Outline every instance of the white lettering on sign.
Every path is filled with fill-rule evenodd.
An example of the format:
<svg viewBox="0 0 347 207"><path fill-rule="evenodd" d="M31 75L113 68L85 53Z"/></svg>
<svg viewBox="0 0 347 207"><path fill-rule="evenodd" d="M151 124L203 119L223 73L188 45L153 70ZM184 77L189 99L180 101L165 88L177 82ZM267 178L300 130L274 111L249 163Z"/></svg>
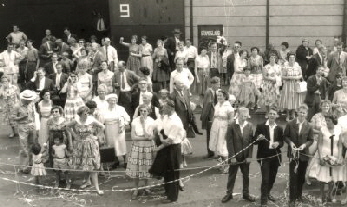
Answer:
<svg viewBox="0 0 347 207"><path fill-rule="evenodd" d="M130 9L129 4L120 4L120 17L130 17Z"/></svg>
<svg viewBox="0 0 347 207"><path fill-rule="evenodd" d="M220 31L201 31L201 36L220 36Z"/></svg>

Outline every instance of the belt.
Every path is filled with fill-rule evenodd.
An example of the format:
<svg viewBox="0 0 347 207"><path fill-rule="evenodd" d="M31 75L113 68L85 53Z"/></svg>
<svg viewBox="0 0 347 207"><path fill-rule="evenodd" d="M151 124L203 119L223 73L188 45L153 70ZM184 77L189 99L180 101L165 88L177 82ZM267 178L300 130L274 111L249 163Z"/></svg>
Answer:
<svg viewBox="0 0 347 207"><path fill-rule="evenodd" d="M146 57L151 55L142 55L142 57Z"/></svg>
<svg viewBox="0 0 347 207"><path fill-rule="evenodd" d="M118 120L114 120L112 121L105 121L105 125L110 125L117 124L120 122Z"/></svg>

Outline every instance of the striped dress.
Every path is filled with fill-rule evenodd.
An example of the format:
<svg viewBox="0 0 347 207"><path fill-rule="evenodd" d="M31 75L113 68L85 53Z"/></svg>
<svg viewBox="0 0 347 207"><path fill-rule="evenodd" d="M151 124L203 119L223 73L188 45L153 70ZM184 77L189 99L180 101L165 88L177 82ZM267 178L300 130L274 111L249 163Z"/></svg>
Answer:
<svg viewBox="0 0 347 207"><path fill-rule="evenodd" d="M284 78L283 83L282 94L281 96L279 108L282 109L286 109L290 110L293 109L297 109L303 101L304 96L300 93L297 93L295 89L295 85L301 81L299 80L285 80ZM282 76L289 77L299 76L302 75L301 67L300 67L298 63L295 63L294 66L289 66L289 62L285 62L282 69Z"/></svg>

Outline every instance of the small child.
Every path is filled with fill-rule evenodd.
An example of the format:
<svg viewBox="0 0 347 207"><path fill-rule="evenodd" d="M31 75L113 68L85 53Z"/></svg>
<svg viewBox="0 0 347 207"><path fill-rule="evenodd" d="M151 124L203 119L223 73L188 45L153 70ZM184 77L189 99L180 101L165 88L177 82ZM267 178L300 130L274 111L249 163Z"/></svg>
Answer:
<svg viewBox="0 0 347 207"><path fill-rule="evenodd" d="M254 81L250 76L250 68L246 67L244 69L244 74L245 76L243 78L242 83L240 86L240 93L239 93L237 98L239 106L240 107L245 107L250 109L254 109L256 103L257 89L255 85Z"/></svg>
<svg viewBox="0 0 347 207"><path fill-rule="evenodd" d="M31 170L31 174L34 176L35 184L39 184L40 185L42 184L41 179L41 177L46 175L46 170L44 164L45 161L44 156L46 148L46 144L45 143L41 149L41 147L39 143L35 143L32 147L33 159L33 165Z"/></svg>
<svg viewBox="0 0 347 207"><path fill-rule="evenodd" d="M71 187L71 181L69 178L67 170L66 170L68 166L68 154L66 146L63 142L63 139L60 137L55 137L53 138L54 144L52 148L53 148L53 167L56 174L56 182L54 188L59 188L59 184L61 175L61 173L64 173L65 174L66 184L66 188L68 191Z"/></svg>

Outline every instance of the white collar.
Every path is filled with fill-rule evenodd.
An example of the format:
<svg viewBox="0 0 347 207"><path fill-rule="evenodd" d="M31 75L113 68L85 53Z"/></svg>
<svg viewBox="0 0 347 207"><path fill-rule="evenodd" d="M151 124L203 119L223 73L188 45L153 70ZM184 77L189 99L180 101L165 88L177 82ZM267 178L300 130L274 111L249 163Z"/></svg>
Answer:
<svg viewBox="0 0 347 207"><path fill-rule="evenodd" d="M249 123L245 120L242 126L243 128L245 126ZM237 118L235 124L236 122L236 124L241 126L239 123L239 120Z"/></svg>
<svg viewBox="0 0 347 207"><path fill-rule="evenodd" d="M305 120L302 122L301 123L297 117L296 122L296 124L300 124L299 125L304 123L305 121Z"/></svg>
<svg viewBox="0 0 347 207"><path fill-rule="evenodd" d="M270 126L269 120L267 120L265 124L266 125ZM275 126L277 126L276 122L274 125Z"/></svg>

